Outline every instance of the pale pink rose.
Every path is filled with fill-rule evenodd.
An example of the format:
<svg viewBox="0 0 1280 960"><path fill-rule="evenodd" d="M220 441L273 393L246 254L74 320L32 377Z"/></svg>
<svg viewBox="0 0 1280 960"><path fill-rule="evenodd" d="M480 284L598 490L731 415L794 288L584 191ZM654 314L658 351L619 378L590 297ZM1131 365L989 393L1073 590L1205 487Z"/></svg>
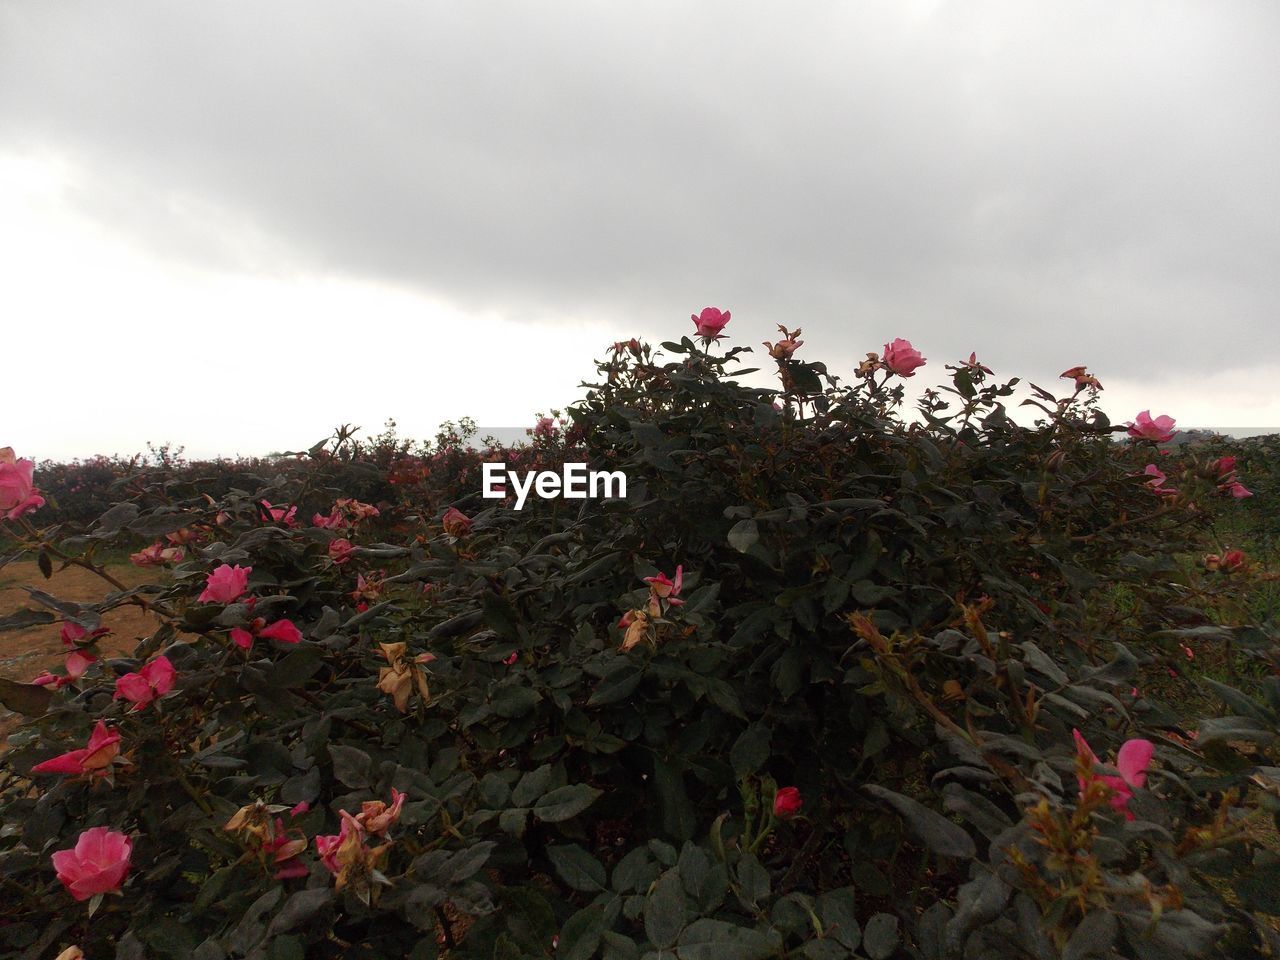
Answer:
<svg viewBox="0 0 1280 960"><path fill-rule="evenodd" d="M1153 478L1147 481L1147 485L1151 487L1154 492L1160 495L1173 496L1177 494L1177 489L1165 485L1167 482L1167 476L1154 464L1148 464L1144 470L1144 475Z"/></svg>
<svg viewBox="0 0 1280 960"><path fill-rule="evenodd" d="M1225 491L1235 498L1242 498L1251 497L1254 495L1245 486L1238 481L1234 480L1225 485Z"/></svg>
<svg viewBox="0 0 1280 960"><path fill-rule="evenodd" d="M134 710L139 710L169 692L175 683L176 672L169 658L162 655L154 659L142 667L139 671L126 674L117 679L115 689L115 699L125 699L135 704Z"/></svg>
<svg viewBox="0 0 1280 960"><path fill-rule="evenodd" d="M98 720L85 748L68 752L31 767L33 773L65 774L79 776L101 776L106 774L110 765L119 752L120 734L115 729L107 727L104 721Z"/></svg>
<svg viewBox="0 0 1280 960"><path fill-rule="evenodd" d="M1154 745L1146 739L1130 739L1123 744L1117 753L1116 769L1121 773L1119 777L1112 775L1099 775L1099 777L1112 791L1110 802L1114 808L1123 812L1128 820L1136 819L1127 806L1134 790L1142 788L1145 783L1146 773L1154 754ZM1094 766L1100 762L1080 732L1073 729L1073 734L1079 755L1085 758ZM1084 777L1078 777L1081 792L1087 787Z"/></svg>
<svg viewBox="0 0 1280 960"><path fill-rule="evenodd" d="M910 377L914 375L914 371L921 366L925 365L926 361L910 342L902 338L896 338L890 343L885 344L882 361L891 372L902 377Z"/></svg>
<svg viewBox="0 0 1280 960"><path fill-rule="evenodd" d="M1148 409L1139 413L1133 422L1128 424L1127 435L1134 439L1143 439L1161 443L1169 440L1178 432L1173 429L1177 421L1165 414L1153 419Z"/></svg>
<svg viewBox="0 0 1280 960"><path fill-rule="evenodd" d="M241 597L247 589L248 578L253 568L249 567L231 566L224 563L208 575L206 587L198 598L198 602L232 603Z"/></svg>
<svg viewBox="0 0 1280 960"><path fill-rule="evenodd" d="M34 462L28 459L17 459L11 446L0 449L0 514L10 520L14 520L25 514L37 509L46 503L33 486Z"/></svg>
<svg viewBox="0 0 1280 960"><path fill-rule="evenodd" d="M150 546L130 555L130 561L136 565L146 567L180 562L184 557L184 550L180 547L166 547L159 541Z"/></svg>
<svg viewBox="0 0 1280 960"><path fill-rule="evenodd" d="M286 644L296 644L302 641L303 636L296 626L289 619L281 619L257 631L257 636L268 639L273 639Z"/></svg>
<svg viewBox="0 0 1280 960"><path fill-rule="evenodd" d="M718 339L723 329L731 319L731 311L722 311L715 307L706 307L698 314L690 316L695 325L697 335L709 340Z"/></svg>
<svg viewBox="0 0 1280 960"><path fill-rule="evenodd" d="M353 545L349 540L343 538L339 538L330 542L328 548L328 553L331 560L335 565L341 565L347 562L353 554L355 549Z"/></svg>
<svg viewBox="0 0 1280 960"><path fill-rule="evenodd" d="M76 901L84 901L98 894L118 891L129 870L132 845L127 835L113 831L103 825L87 829L81 833L74 848L53 853L51 859L58 878Z"/></svg>

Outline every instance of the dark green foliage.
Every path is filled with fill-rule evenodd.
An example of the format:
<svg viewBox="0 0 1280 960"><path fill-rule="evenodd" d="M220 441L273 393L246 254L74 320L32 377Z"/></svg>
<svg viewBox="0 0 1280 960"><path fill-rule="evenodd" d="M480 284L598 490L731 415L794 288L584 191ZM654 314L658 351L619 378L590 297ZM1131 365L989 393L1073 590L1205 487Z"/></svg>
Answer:
<svg viewBox="0 0 1280 960"><path fill-rule="evenodd" d="M672 361L620 348L570 414L571 428L504 455L524 468L581 460L628 476L626 501L531 501L521 512L479 497L479 455L455 444L436 453L395 448L381 462L348 456L345 432L254 485L212 492L182 473L147 475L89 531L47 548L63 553L102 544L129 549L185 529L188 554L151 588L117 601L147 603L160 623L131 660L99 664L44 704L10 691L35 716L12 737L0 789L0 874L7 884L0 950L21 952L43 929L96 955L225 957L768 958L1249 956L1273 943L1275 857L1237 825L1248 808L1274 805L1277 694L1267 702L1223 688L1231 716L1206 722L1196 745L1168 706L1133 693L1138 674L1177 656L1178 630L1214 627L1196 643L1250 641L1264 658L1275 638L1257 625L1188 623L1230 580L1178 560L1205 552L1208 513L1154 494L1141 474L1151 446L1121 444L1085 394L1059 400L1037 387L1043 422L1019 428L1002 407L1013 391L963 363L910 425L896 414L901 392L872 375L844 388L822 366L788 359L789 393L740 386L739 350L712 357L687 340L665 345ZM133 837L133 867L120 897L107 896L91 918L57 883L48 857L97 824ZM1154 767L1123 813L1098 781L1082 791L1073 728L1081 731L1108 771L1123 740L1143 736L1158 745ZM123 758L109 782L29 774L33 764L84 744L98 717L119 729ZM406 794L397 822L369 835L356 863L323 864L315 839L394 790ZM179 672L175 692L135 713L110 697L114 680L162 651ZM277 879L258 834L223 826L259 801L273 835L307 839L302 876ZM382 515L341 530L357 551L340 565L310 518L346 496L378 503ZM223 564L251 566L250 603L197 603L210 572ZM301 645L259 638L244 652L229 637L283 618L302 630ZM779 786L800 788L801 816L773 816ZM440 514L453 503L472 516L470 532L447 535ZM13 624L94 614L42 604ZM353 492L347 467L364 461L384 471ZM298 506L296 527L274 520L263 503ZM683 569L678 595L644 582ZM391 697L397 670L403 679L403 711Z"/></svg>

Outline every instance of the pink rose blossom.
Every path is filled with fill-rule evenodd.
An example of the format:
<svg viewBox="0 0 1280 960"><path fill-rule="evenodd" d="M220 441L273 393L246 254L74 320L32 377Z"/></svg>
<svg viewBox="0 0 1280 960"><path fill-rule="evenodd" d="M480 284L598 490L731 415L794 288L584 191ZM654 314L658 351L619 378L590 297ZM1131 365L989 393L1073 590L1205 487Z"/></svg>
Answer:
<svg viewBox="0 0 1280 960"><path fill-rule="evenodd" d="M1145 783L1146 773L1154 754L1154 745L1146 739L1130 739L1123 744L1117 754L1116 769L1121 773L1119 777L1112 775L1099 775L1099 777L1112 791L1110 802L1112 807L1123 812L1128 820L1136 819L1127 806L1134 789L1141 789ZM1079 730L1072 730L1079 755L1087 759L1092 766L1100 762ZM1087 783L1084 777L1078 777L1081 792L1086 789Z"/></svg>
<svg viewBox="0 0 1280 960"><path fill-rule="evenodd" d="M96 655L86 650L76 650L66 655L65 667L69 681L78 680L85 672L90 664L99 660Z"/></svg>
<svg viewBox="0 0 1280 960"><path fill-rule="evenodd" d="M264 500L260 502L267 511L274 522L282 523L286 526L294 526L297 510L297 506L291 506L287 508L274 506L268 501Z"/></svg>
<svg viewBox="0 0 1280 960"><path fill-rule="evenodd" d="M130 555L130 561L137 566L158 566L167 563L178 563L184 558L184 550L180 547L166 547L159 541L150 546Z"/></svg>
<svg viewBox="0 0 1280 960"><path fill-rule="evenodd" d="M198 598L198 602L212 602L226 604L233 603L246 592L249 575L253 567L230 566L224 563L208 575L206 587Z"/></svg>
<svg viewBox="0 0 1280 960"><path fill-rule="evenodd" d="M442 524L446 533L456 538L461 538L470 532L473 521L463 513L455 507L450 507L444 514L442 518Z"/></svg>
<svg viewBox="0 0 1280 960"><path fill-rule="evenodd" d="M135 704L134 710L138 710L168 693L174 685L176 672L169 658L162 655L157 657L142 667L139 671L126 674L117 679L115 689L115 699L124 699Z"/></svg>
<svg viewBox="0 0 1280 960"><path fill-rule="evenodd" d="M1156 494L1166 496L1175 496L1178 491L1174 488L1166 486L1167 480L1166 475L1154 464L1148 464L1144 470L1144 474L1152 479L1146 482Z"/></svg>
<svg viewBox="0 0 1280 960"><path fill-rule="evenodd" d="M698 314L690 316L695 325L697 335L708 340L714 340L719 338L723 329L731 319L731 311L722 311L715 307L706 307Z"/></svg>
<svg viewBox="0 0 1280 960"><path fill-rule="evenodd" d="M1162 415L1153 419L1149 410L1144 410L1138 414L1134 421L1128 424L1127 434L1130 438L1150 440L1159 443L1166 442L1176 435L1174 428L1176 421L1167 415Z"/></svg>
<svg viewBox="0 0 1280 960"><path fill-rule="evenodd" d="M281 619L257 631L259 637L276 640L288 644L297 644L303 640L303 636L296 626L289 619Z"/></svg>
<svg viewBox="0 0 1280 960"><path fill-rule="evenodd" d="M64 774L78 776L105 776L114 758L118 755L121 736L116 730L107 727L104 721L99 720L92 732L86 747L59 755L32 767L33 773Z"/></svg>
<svg viewBox="0 0 1280 960"><path fill-rule="evenodd" d="M1244 498L1254 496L1246 487L1238 481L1234 480L1225 485L1225 491L1235 498Z"/></svg>
<svg viewBox="0 0 1280 960"><path fill-rule="evenodd" d="M392 803L389 807L384 801L365 801L362 805L362 812L354 818L370 835L385 836L386 832L398 822L406 795L392 787L391 792Z"/></svg>
<svg viewBox="0 0 1280 960"><path fill-rule="evenodd" d="M654 577L643 578L644 582L648 583L653 596L675 602L673 598L678 597L682 586L682 565L678 565L674 580L669 579L664 573L660 572Z"/></svg>
<svg viewBox="0 0 1280 960"><path fill-rule="evenodd" d="M113 831L103 825L82 831L73 849L53 852L51 859L58 878L76 901L83 901L101 893L118 892L129 870L132 845L127 835Z"/></svg>
<svg viewBox="0 0 1280 960"><path fill-rule="evenodd" d="M328 546L328 553L331 560L335 565L341 565L347 562L353 554L355 549L352 543L348 540L344 538L338 538L330 542Z"/></svg>
<svg viewBox="0 0 1280 960"><path fill-rule="evenodd" d="M335 506L327 516L317 513L313 515L312 522L314 526L325 529L336 529L346 525L346 520L340 512Z"/></svg>
<svg viewBox="0 0 1280 960"><path fill-rule="evenodd" d="M34 462L28 459L17 459L11 446L0 449L0 515L9 520L14 520L43 506L46 502L33 486Z"/></svg>
<svg viewBox="0 0 1280 960"><path fill-rule="evenodd" d="M905 378L913 376L916 369L924 365L926 361L910 342L902 338L896 338L890 343L885 344L882 359L883 364L893 373Z"/></svg>

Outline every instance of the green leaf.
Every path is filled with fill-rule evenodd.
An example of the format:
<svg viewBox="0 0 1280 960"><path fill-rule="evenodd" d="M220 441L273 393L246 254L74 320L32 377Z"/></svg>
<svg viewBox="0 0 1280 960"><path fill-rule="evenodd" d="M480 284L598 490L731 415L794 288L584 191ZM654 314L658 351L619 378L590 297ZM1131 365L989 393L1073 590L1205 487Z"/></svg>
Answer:
<svg viewBox="0 0 1280 960"><path fill-rule="evenodd" d="M55 615L46 610L37 610L24 608L0 619L0 632L23 629L33 626L42 625L53 623L56 619Z"/></svg>
<svg viewBox="0 0 1280 960"><path fill-rule="evenodd" d="M1197 742L1200 746L1219 741L1239 740L1260 745L1267 745L1277 737L1276 730L1253 718L1237 716L1219 717L1201 720Z"/></svg>
<svg viewBox="0 0 1280 960"><path fill-rule="evenodd" d="M602 906L594 904L581 909L570 917L561 929L555 953L557 957L562 957L566 960L590 960L599 945L604 929L604 911Z"/></svg>
<svg viewBox="0 0 1280 960"><path fill-rule="evenodd" d="M315 922L333 901L333 891L328 886L301 890L292 894L272 920L267 930L268 935L285 933L295 930L304 925Z"/></svg>
<svg viewBox="0 0 1280 960"><path fill-rule="evenodd" d="M750 726L738 737L730 751L730 763L733 768L735 777L740 780L748 775L756 772L763 768L769 760L772 729L763 723L758 722Z"/></svg>
<svg viewBox="0 0 1280 960"><path fill-rule="evenodd" d="M512 792L511 801L515 806L526 807L531 805L541 796L545 793L551 781L552 769L550 765L543 765L523 775Z"/></svg>
<svg viewBox="0 0 1280 960"><path fill-rule="evenodd" d="M778 954L781 948L781 937L775 932L764 933L752 928L708 918L701 918L689 925L679 936L676 953L679 960L765 960Z"/></svg>
<svg viewBox="0 0 1280 960"><path fill-rule="evenodd" d="M874 960L888 960L896 950L900 939L898 917L882 912L874 914L863 927L862 943L863 949Z"/></svg>
<svg viewBox="0 0 1280 960"><path fill-rule="evenodd" d="M678 870L670 869L663 873L646 899L643 915L645 932L652 944L661 949L672 948L685 923L685 898Z"/></svg>
<svg viewBox="0 0 1280 960"><path fill-rule="evenodd" d="M588 706L602 706L618 702L630 696L644 677L644 669L629 660L605 675L592 693L587 703Z"/></svg>
<svg viewBox="0 0 1280 960"><path fill-rule="evenodd" d="M1085 915L1071 935L1063 949L1062 960L1086 960L1090 958L1111 956L1113 946L1118 935L1118 923L1114 915L1107 910L1095 908Z"/></svg>
<svg viewBox="0 0 1280 960"><path fill-rule="evenodd" d="M504 718L514 718L522 716L532 711L541 698L536 690L519 683L509 683L493 689L490 699L490 704L497 715Z"/></svg>
<svg viewBox="0 0 1280 960"><path fill-rule="evenodd" d="M604 866L591 854L577 844L549 845L546 849L546 853L562 879L574 890L589 893L598 893L606 888L606 872Z"/></svg>
<svg viewBox="0 0 1280 960"><path fill-rule="evenodd" d="M861 930L856 914L856 892L854 887L844 887L824 893L817 901L817 912L823 924L825 935L838 941L851 951L856 950L861 943Z"/></svg>
<svg viewBox="0 0 1280 960"><path fill-rule="evenodd" d="M730 530L727 538L730 545L739 552L746 553L759 541L759 532L757 522L754 518L739 520Z"/></svg>
<svg viewBox="0 0 1280 960"><path fill-rule="evenodd" d="M913 832L931 850L937 854L971 860L976 854L976 847L968 833L948 819L910 798L873 784L863 786L865 791L890 804L902 815Z"/></svg>
<svg viewBox="0 0 1280 960"><path fill-rule="evenodd" d="M584 783L565 786L551 791L540 798L533 808L534 815L543 822L558 823L570 819L585 811L603 792Z"/></svg>
<svg viewBox="0 0 1280 960"><path fill-rule="evenodd" d="M31 717L40 716L46 713L53 696L53 691L48 687L36 684L19 683L5 678L0 678L0 703L10 710Z"/></svg>
<svg viewBox="0 0 1280 960"><path fill-rule="evenodd" d="M328 751L333 764L335 778L347 787L360 788L369 787L369 773L372 761L368 754L354 747L341 744L328 744Z"/></svg>

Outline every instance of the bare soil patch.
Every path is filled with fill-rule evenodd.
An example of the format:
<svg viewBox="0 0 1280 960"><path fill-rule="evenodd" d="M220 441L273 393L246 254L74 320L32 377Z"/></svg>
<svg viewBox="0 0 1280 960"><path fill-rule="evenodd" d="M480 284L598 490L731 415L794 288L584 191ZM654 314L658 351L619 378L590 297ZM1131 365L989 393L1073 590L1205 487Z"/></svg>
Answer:
<svg viewBox="0 0 1280 960"><path fill-rule="evenodd" d="M34 561L14 562L0 569L0 617L26 607L37 606L22 586L31 586L63 599L87 603L100 600L114 588L92 572L78 567L56 570L51 579L45 580ZM65 656L59 637L60 623L0 633L0 676L19 682L29 682L43 671L56 671ZM105 656L130 654L139 638L149 635L157 625L157 621L138 607L127 605L106 612L101 623L113 632L99 640L98 651ZM110 573L129 587L154 579L154 572L122 563L110 566ZM0 706L0 739L7 735L20 718Z"/></svg>

